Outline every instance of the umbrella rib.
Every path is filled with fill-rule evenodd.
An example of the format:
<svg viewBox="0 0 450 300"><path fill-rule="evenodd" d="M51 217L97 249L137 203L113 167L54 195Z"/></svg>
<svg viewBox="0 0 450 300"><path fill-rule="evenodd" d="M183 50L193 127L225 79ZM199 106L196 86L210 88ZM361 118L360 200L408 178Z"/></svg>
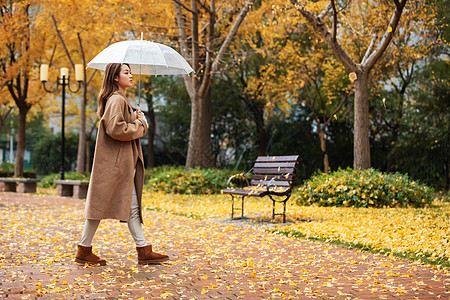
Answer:
<svg viewBox="0 0 450 300"><path fill-rule="evenodd" d="M164 60L166 68L167 68L169 67L167 61L161 48L158 43L157 45L157 49L160 51L161 55L161 56Z"/></svg>

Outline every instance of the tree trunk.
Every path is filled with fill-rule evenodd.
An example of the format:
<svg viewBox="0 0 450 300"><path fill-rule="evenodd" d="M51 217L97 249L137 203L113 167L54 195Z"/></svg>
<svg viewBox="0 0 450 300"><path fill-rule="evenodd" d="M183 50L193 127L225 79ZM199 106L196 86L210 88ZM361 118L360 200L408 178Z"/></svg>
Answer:
<svg viewBox="0 0 450 300"><path fill-rule="evenodd" d="M258 143L258 156L265 156L267 152L268 142L267 136L267 132L265 128L264 117L264 103L255 99L250 98L247 94L240 97L242 98L247 108L251 113L255 122L256 126L257 135Z"/></svg>
<svg viewBox="0 0 450 300"><path fill-rule="evenodd" d="M355 82L355 96L354 119L354 169L366 169L371 167L370 154L369 125L369 107L368 98L369 92L368 88L369 82L369 76L368 72L361 72L357 74L358 78Z"/></svg>
<svg viewBox="0 0 450 300"><path fill-rule="evenodd" d="M80 126L78 146L77 157L77 162L76 171L82 174L85 170L85 164L86 142L86 114L87 96L87 92L86 81L83 81L82 86L82 101L80 109Z"/></svg>
<svg viewBox="0 0 450 300"><path fill-rule="evenodd" d="M19 120L17 136L17 140L16 159L14 175L16 177L23 177L24 171L23 173L24 163L24 156L26 144L26 116L28 112L28 108L20 108L19 106Z"/></svg>
<svg viewBox="0 0 450 300"><path fill-rule="evenodd" d="M208 92L206 97L201 98L191 99L191 116L190 131L186 167L187 170L195 167L206 168L213 167L211 137L211 128L209 125L212 121L211 102L210 93Z"/></svg>
<svg viewBox="0 0 450 300"><path fill-rule="evenodd" d="M320 138L321 150L324 155L323 161L324 169L324 173L328 174L329 172L329 162L328 155L326 149L326 138L325 133L323 128L320 128L320 125L318 125L319 137Z"/></svg>

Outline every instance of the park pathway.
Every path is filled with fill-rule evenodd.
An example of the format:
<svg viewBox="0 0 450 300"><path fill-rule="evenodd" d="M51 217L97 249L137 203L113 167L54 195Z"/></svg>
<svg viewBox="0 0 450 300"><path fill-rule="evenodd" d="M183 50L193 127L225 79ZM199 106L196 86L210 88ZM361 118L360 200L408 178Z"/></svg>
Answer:
<svg viewBox="0 0 450 300"><path fill-rule="evenodd" d="M315 242L275 235L263 231L210 221L198 220L156 212L144 211L145 235L157 251L170 255L171 260L167 264L152 266L138 266L135 250L126 225L113 220L102 221L94 241L94 251L109 262L103 267L80 266L74 263L76 245L83 227L83 201L45 195L30 195L0 192L0 299L239 299L450 299L450 273L437 267L420 265L394 258L362 252Z"/></svg>

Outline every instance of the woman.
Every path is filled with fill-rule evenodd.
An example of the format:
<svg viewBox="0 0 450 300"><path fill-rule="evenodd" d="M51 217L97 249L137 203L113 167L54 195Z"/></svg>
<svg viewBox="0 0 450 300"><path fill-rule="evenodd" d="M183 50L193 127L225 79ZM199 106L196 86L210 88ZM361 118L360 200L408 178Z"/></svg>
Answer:
<svg viewBox="0 0 450 300"><path fill-rule="evenodd" d="M106 265L106 261L92 253L92 241L101 219L115 219L128 222L128 226L135 243L138 256L138 264L149 264L160 263L169 259L168 256L152 252L152 245L147 245L143 234L141 205L144 180L144 167L142 149L139 139L147 133L148 125L143 113L138 109L134 113L125 95L125 89L132 86L132 74L128 64L111 63L107 65L98 101L97 113L100 119L90 183L87 196L84 214L86 219L82 236L77 252L75 262L82 264L95 264Z"/></svg>

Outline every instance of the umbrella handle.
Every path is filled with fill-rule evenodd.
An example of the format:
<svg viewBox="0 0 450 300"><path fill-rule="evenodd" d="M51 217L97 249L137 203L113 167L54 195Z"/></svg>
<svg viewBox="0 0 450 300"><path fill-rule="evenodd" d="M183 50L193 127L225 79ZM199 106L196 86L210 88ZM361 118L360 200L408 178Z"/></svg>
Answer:
<svg viewBox="0 0 450 300"><path fill-rule="evenodd" d="M137 106L139 109L140 105L140 101L141 85L141 70L142 52L142 46L143 36L143 32L141 32L141 41L140 48L139 69L139 85L138 90L139 88L138 95L138 102Z"/></svg>

